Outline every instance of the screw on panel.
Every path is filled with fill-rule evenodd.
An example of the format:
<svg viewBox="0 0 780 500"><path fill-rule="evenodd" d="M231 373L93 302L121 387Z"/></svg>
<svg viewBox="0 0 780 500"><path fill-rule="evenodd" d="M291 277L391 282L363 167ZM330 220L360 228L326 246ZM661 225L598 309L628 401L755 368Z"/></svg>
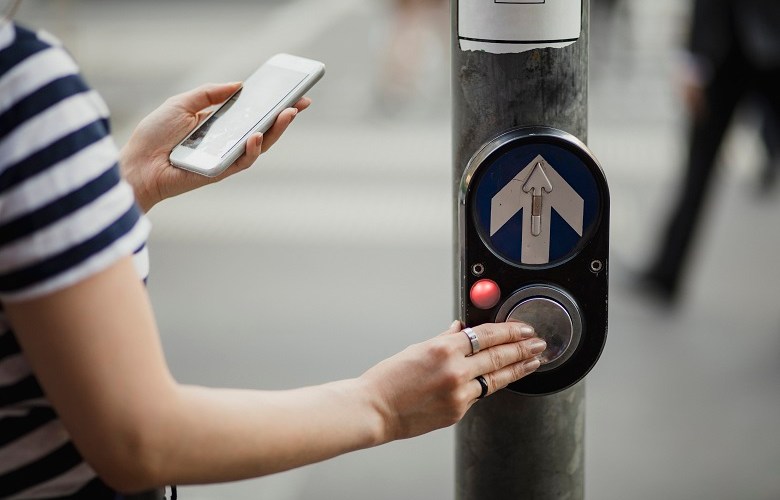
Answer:
<svg viewBox="0 0 780 500"><path fill-rule="evenodd" d="M484 274L485 270L484 265L480 263L477 263L472 266L471 270L473 275L477 277L481 276Z"/></svg>

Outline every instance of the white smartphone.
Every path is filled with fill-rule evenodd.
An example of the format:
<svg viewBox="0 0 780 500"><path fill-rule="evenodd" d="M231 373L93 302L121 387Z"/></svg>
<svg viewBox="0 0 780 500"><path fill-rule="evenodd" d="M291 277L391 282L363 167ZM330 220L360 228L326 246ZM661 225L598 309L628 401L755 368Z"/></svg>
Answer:
<svg viewBox="0 0 780 500"><path fill-rule="evenodd" d="M172 150L170 160L173 165L210 177L219 175L244 153L248 136L257 132L265 133L283 110L292 106L324 75L325 67L321 62L287 54L277 54L267 61L245 80L241 88L237 91Z"/></svg>

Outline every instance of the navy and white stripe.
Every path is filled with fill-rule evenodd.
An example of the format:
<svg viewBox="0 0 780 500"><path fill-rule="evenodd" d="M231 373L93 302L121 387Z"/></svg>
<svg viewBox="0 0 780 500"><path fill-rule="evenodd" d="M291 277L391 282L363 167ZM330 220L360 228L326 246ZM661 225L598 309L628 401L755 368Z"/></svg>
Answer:
<svg viewBox="0 0 780 500"><path fill-rule="evenodd" d="M131 188L120 178L117 150L109 135L107 109L101 98L85 84L74 61L49 35L43 36L9 23L0 28L0 498L53 498L76 494L89 484L90 491L110 492L98 484L94 471L81 458L33 374L2 311L2 304L36 298L68 287L110 266L122 257L132 254L140 277L145 280L148 273L148 256L145 244L150 225L136 205Z"/></svg>

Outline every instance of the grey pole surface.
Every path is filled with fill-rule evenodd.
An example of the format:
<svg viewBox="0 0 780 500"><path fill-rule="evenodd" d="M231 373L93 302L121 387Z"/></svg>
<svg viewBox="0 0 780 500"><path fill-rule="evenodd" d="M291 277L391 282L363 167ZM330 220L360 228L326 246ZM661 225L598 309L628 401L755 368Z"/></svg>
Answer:
<svg viewBox="0 0 780 500"><path fill-rule="evenodd" d="M528 398L504 390L475 404L456 429L456 499L461 500L535 500L560 499L575 500L584 498L584 440L585 394L584 382L555 395ZM468 161L481 145L503 131L520 126L544 125L567 131L585 142L587 138L587 107L589 0L583 0L583 26L580 41L561 49L540 49L514 54L494 54L478 51L461 51L458 44L457 1L452 0L452 32L453 166L453 194L457 210L459 183ZM459 260L455 243L455 263Z"/></svg>

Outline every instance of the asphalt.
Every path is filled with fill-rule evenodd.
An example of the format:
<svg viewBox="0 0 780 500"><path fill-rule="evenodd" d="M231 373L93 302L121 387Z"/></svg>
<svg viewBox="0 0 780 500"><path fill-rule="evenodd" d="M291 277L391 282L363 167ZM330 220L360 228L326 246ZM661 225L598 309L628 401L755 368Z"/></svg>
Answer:
<svg viewBox="0 0 780 500"><path fill-rule="evenodd" d="M121 145L138 119L170 95L206 82L242 79L271 54L284 51L324 60L329 72L311 93L314 103L273 150L241 176L167 202L153 209L151 294L171 369L180 382L206 385L282 389L356 376L379 360L443 330L452 319L449 81L448 49L433 30L421 41L418 86L406 99L387 101L379 91L382 46L390 31L388 3L333 0L186 2L26 1L19 18L61 37L114 112L115 137ZM592 499L780 499L780 312L778 308L780 200L775 192L760 196L756 179L765 154L748 111L742 114L722 153L722 166L679 305L668 309L636 290L632 276L649 256L678 188L685 148L685 118L678 83L678 46L685 32L686 6L672 0L626 0L612 18L595 12L592 35L589 145L601 161L610 183L613 211L609 340L601 360L587 378L586 497ZM226 485L180 487L181 499L453 499L453 430L442 430L417 439L394 443L270 477Z"/></svg>

